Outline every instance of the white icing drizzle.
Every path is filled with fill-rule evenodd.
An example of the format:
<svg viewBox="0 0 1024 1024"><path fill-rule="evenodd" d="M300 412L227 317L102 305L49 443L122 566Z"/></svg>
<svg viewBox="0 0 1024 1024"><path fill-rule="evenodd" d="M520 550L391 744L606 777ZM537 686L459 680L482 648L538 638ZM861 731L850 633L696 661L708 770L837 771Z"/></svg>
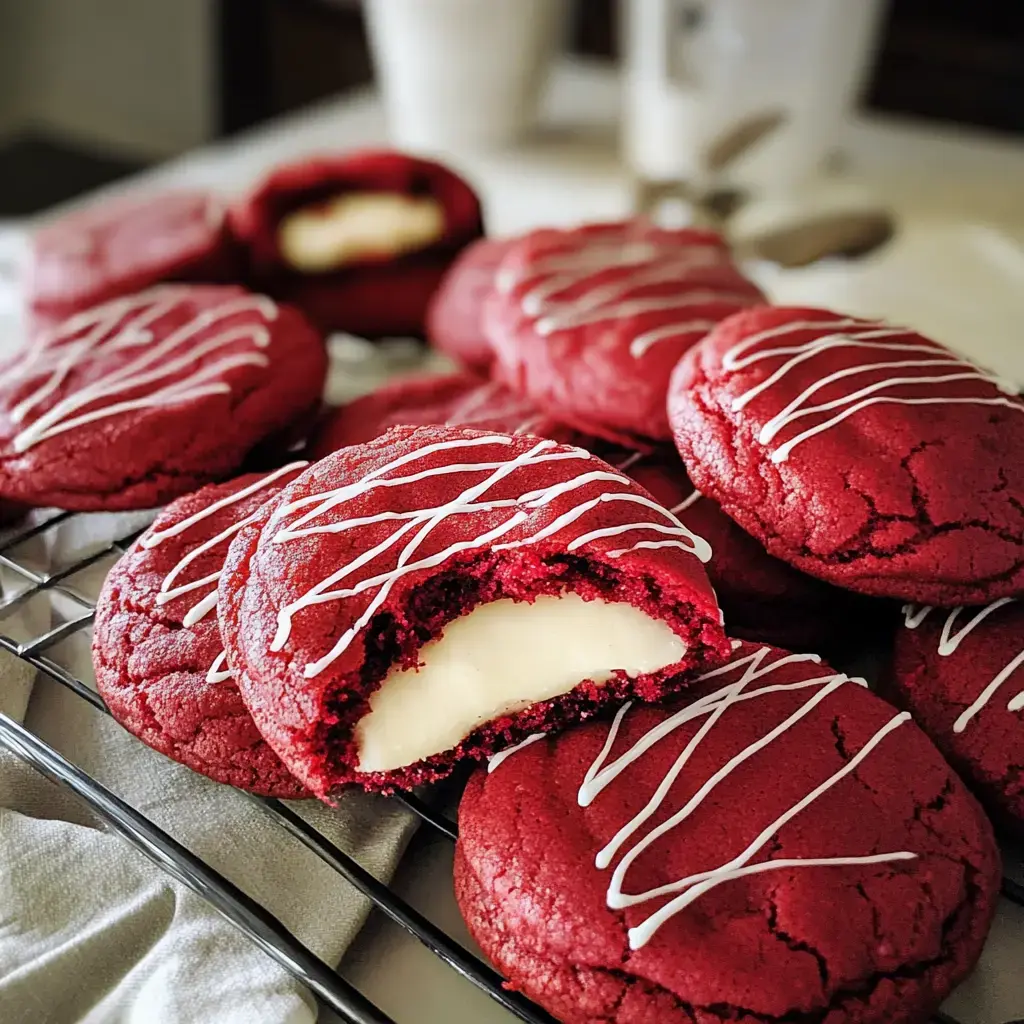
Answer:
<svg viewBox="0 0 1024 1024"><path fill-rule="evenodd" d="M89 423L138 409L178 403L206 395L229 393L232 387L223 377L229 371L244 366L266 367L270 362L261 351L271 343L267 324L277 317L277 306L261 296L234 296L194 317L161 340L155 342L151 326L189 296L187 289L164 285L126 298L118 299L75 316L34 347L0 377L2 384L39 379L41 383L11 411L11 421L23 427L11 444L20 453L49 438ZM32 413L59 389L74 369L80 369L117 351L138 351L120 366L81 386L33 418ZM196 336L222 322L249 313L249 320L225 327L195 344ZM242 345L248 350L229 352L203 366L197 363L214 352ZM139 397L117 400L119 396L141 389L146 389ZM194 366L183 378L173 378Z"/></svg>
<svg viewBox="0 0 1024 1024"><path fill-rule="evenodd" d="M693 493L670 510L676 515L686 510L691 507L704 497L698 489L694 488Z"/></svg>
<svg viewBox="0 0 1024 1024"><path fill-rule="evenodd" d="M487 772L490 774L500 766L508 757L540 740L544 739L546 734L542 733L537 733L529 736L524 740L491 756L488 760Z"/></svg>
<svg viewBox="0 0 1024 1024"><path fill-rule="evenodd" d="M623 236L629 229L620 224L601 225L601 230L588 233L581 247L556 251L533 261L531 275L575 275L574 280L579 280L588 274L613 268L644 265L661 258L680 254L680 244L675 241L624 241ZM502 268L496 278L495 284L499 292L506 295L522 278L520 268ZM721 248L719 244L701 241L696 241L688 244L694 248Z"/></svg>
<svg viewBox="0 0 1024 1024"><path fill-rule="evenodd" d="M232 677L233 673L229 668L225 670L226 658L226 651L221 651L211 665L206 676L206 682L213 684L226 681Z"/></svg>
<svg viewBox="0 0 1024 1024"><path fill-rule="evenodd" d="M502 391L502 385L493 380L476 388L465 402L456 409L462 425L467 425L485 415L488 405Z"/></svg>
<svg viewBox="0 0 1024 1024"><path fill-rule="evenodd" d="M580 249L556 252L536 260L525 274L522 269L506 268L498 274L497 287L506 294L523 281L531 282L519 301L523 314L532 320L535 331L542 336L586 325L709 304L727 304L738 310L756 303L755 295L736 286L709 286L670 295L636 297L637 290L660 284L682 282L702 269L732 266L728 250L714 240L686 242L669 239L653 241L629 241L628 230L619 225L609 225L607 231L584 237ZM705 334L718 323L706 317L682 318L639 333L630 341L629 352L636 360L663 341L694 333ZM599 280L607 271L617 269L626 271L614 281ZM570 289L577 293L570 297L558 298Z"/></svg>
<svg viewBox="0 0 1024 1024"><path fill-rule="evenodd" d="M934 609L932 606L919 606L909 603L903 606L902 611L904 615L904 623L906 628L911 629L917 629Z"/></svg>
<svg viewBox="0 0 1024 1024"><path fill-rule="evenodd" d="M494 423L495 416L488 404L498 397L502 395L501 415L509 417L522 414L525 418L511 432L518 435L529 433L544 421L545 417L537 412L534 407L524 400L517 398L510 405L506 388L498 382L492 381L477 388L463 404L455 407L447 423L454 426L471 427L477 424Z"/></svg>
<svg viewBox="0 0 1024 1024"><path fill-rule="evenodd" d="M662 541L639 541L626 548L613 550L608 552L608 556L614 558L618 558L630 552L638 550L648 549L652 550L673 547L681 549L685 551L692 551L692 546L677 540L666 540Z"/></svg>
<svg viewBox="0 0 1024 1024"><path fill-rule="evenodd" d="M761 361L786 357L768 377L733 399L731 409L739 411L774 387L793 370L827 352L842 349L864 350L866 360L820 377L763 424L757 439L768 447L784 429L807 417L824 417L770 451L772 463L783 463L798 445L863 410L878 404L923 405L962 404L1000 406L1024 412L1024 403L1015 398L1016 386L980 369L938 345L913 340L913 335L907 329L853 319L820 318L786 323L751 335L728 350L721 361L726 372L737 372ZM810 400L824 388L854 376L885 371L919 370L937 367L951 372L899 374L879 379L834 399L813 404ZM934 386L965 381L979 381L1003 391L1002 396L959 396ZM760 346L764 343L803 331L827 329L828 332L803 343ZM882 394L892 389L927 386L932 393L923 396ZM918 358L885 359L883 354L919 354Z"/></svg>
<svg viewBox="0 0 1024 1024"><path fill-rule="evenodd" d="M141 539L141 546L149 549L154 548L167 539L179 535L220 510L245 499L269 486L295 470L305 468L310 464L306 461L297 461L282 467L262 477L246 487L212 503L185 519L162 530L153 530Z"/></svg>
<svg viewBox="0 0 1024 1024"><path fill-rule="evenodd" d="M506 447L514 442L511 436L492 434L425 445L388 463L351 484L302 498L277 509L264 533L270 543L279 544L310 535L341 533L392 521L397 526L385 539L366 549L278 611L278 627L270 649L279 652L289 640L294 616L307 607L373 593L372 600L326 655L304 666L305 678L315 677L344 653L385 602L393 586L407 574L439 566L460 553L485 548L495 551L523 547L555 535L603 504L621 502L647 509L653 514L634 522L586 531L565 546L571 552L597 539L632 532L660 535L706 562L711 550L703 540L690 532L672 513L632 489L632 482L619 473L601 468L580 472L540 489L529 490L508 498L487 500L485 496L495 485L521 470L540 464L591 461L591 455L580 448L564 448L549 440L541 440L513 458L481 462L448 462L405 474L393 475L404 466L412 468L430 455L446 452L456 459L461 448ZM442 504L408 511L385 511L372 515L326 520L327 514L377 488L404 487L431 477L470 474L478 478ZM509 513L500 523L474 535L469 527L466 538L430 555L417 558L420 548L437 527L453 516L475 516L500 510ZM541 508L563 495L597 484L630 488L618 491L604 490L597 497L582 501L531 535L512 541L495 543L526 521L531 511ZM388 567L343 588L340 583L381 558Z"/></svg>
<svg viewBox="0 0 1024 1024"><path fill-rule="evenodd" d="M642 250L643 259L624 259L605 253L577 264L577 269L545 274L542 263L540 270L542 277L521 298L522 307L527 314L537 316L544 314L557 318L561 314L572 316L574 310L596 308L618 300L636 288L677 281L696 269L726 265L728 261L723 251L716 247L695 247L670 250L653 248ZM627 276L589 290L584 300L555 300L554 295L585 282L591 276L611 268L632 268Z"/></svg>
<svg viewBox="0 0 1024 1024"><path fill-rule="evenodd" d="M182 619L182 626L191 628L216 609L218 594L217 585L222 574L222 568L199 579L175 586L173 584L187 567L200 556L220 545L224 545L226 554L227 544L242 528L255 520L259 514L258 510L234 523L216 535L187 552L171 569L164 578L156 598L156 605L161 606L185 594L211 586L211 590L192 606ZM265 489L290 473L307 467L309 463L301 460L280 468L260 478L244 488L204 507L192 515L162 530L152 530L140 540L140 547L152 549L168 539L180 535L208 517ZM231 670L223 670L227 655L222 651L215 660L206 677L208 682L221 682L231 677Z"/></svg>
<svg viewBox="0 0 1024 1024"><path fill-rule="evenodd" d="M942 656L948 656L954 653L967 635L989 615L1001 607L1011 602L1012 598L1002 598L990 604L978 612L955 634L950 633L959 615L963 610L962 606L955 608L948 616L943 628L938 653Z"/></svg>
<svg viewBox="0 0 1024 1024"><path fill-rule="evenodd" d="M704 289L679 295L643 297L595 306L577 307L560 314L541 317L535 322L535 328L539 334L546 336L558 331L611 320L636 316L646 313L685 308L689 306L721 302L728 302L739 308L751 304L750 293L734 290L720 290ZM692 319L673 324L675 331L669 331L667 326L637 336L631 344L631 354L639 356L656 342L671 336L693 332L708 320Z"/></svg>
<svg viewBox="0 0 1024 1024"><path fill-rule="evenodd" d="M675 546L686 547L678 542L669 540L670 541L640 541L630 547L608 552L609 557L619 557L628 552L639 549L654 549ZM704 496L695 489L692 494L669 510L675 517L692 506ZM646 454L642 452L635 452L618 464L614 467L622 473L646 458ZM711 551L709 544L707 551Z"/></svg>
<svg viewBox="0 0 1024 1024"><path fill-rule="evenodd" d="M991 614L1006 605L1015 602L1015 598L1001 598L978 610L957 632L953 631L965 606L959 606L948 612L941 633L937 653L944 658L955 653L965 638ZM1014 673L1024 665L1024 648L983 688L978 696L955 721L953 728L954 733L961 734L974 718L993 698ZM921 625L931 612L935 610L932 606L921 606L906 604L903 608L905 627L912 630ZM1024 710L1024 688L1007 703L1007 710L1013 712Z"/></svg>
<svg viewBox="0 0 1024 1024"><path fill-rule="evenodd" d="M513 433L517 435L530 434L539 426L544 422L544 416L540 415L536 415L523 421L516 426Z"/></svg>
<svg viewBox="0 0 1024 1024"><path fill-rule="evenodd" d="M623 460L615 464L615 468L620 472L624 472L645 458L645 453L638 451L633 453Z"/></svg>
<svg viewBox="0 0 1024 1024"><path fill-rule="evenodd" d="M770 684L747 692L745 686L787 664L820 661L815 655L788 655L764 665L771 649L765 647L701 677L705 681L743 668L738 679L697 700L653 728L613 761L606 764L630 704L620 708L601 751L586 773L578 795L579 806L588 807L611 783L657 743L686 723L706 718L679 756L646 805L626 823L596 856L596 868L605 870L622 854L610 880L606 900L611 909L623 909L674 894L678 894L628 932L630 949L642 948L665 922L718 885L754 874L781 869L865 865L913 859L917 854L901 851L871 855L771 860L750 864L774 834L844 778L853 772L890 733L911 719L909 714L900 712L870 738L856 755L763 829L741 852L712 868L641 893L626 893L623 883L630 867L655 841L686 821L711 793L741 765L775 741L843 685L864 682L834 673L794 683ZM702 784L684 806L636 841L628 845L658 811L699 745L733 705L778 691L815 690L804 704L758 740L744 748Z"/></svg>
<svg viewBox="0 0 1024 1024"><path fill-rule="evenodd" d="M696 318L677 324L671 324L650 330L637 335L631 342L629 352L635 358L639 358L649 349L660 342L671 338L690 333L706 334L717 326L718 321L714 320ZM694 293L690 297L692 301L705 301L700 296L708 296L708 292ZM723 301L720 295L708 301Z"/></svg>

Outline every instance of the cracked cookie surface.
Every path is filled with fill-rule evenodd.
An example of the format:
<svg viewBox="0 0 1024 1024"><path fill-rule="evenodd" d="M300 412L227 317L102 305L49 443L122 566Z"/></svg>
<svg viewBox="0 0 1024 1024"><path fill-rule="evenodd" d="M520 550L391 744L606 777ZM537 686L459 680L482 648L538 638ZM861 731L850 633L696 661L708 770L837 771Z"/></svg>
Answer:
<svg viewBox="0 0 1024 1024"><path fill-rule="evenodd" d="M96 609L93 656L98 688L116 720L154 749L206 776L263 795L291 798L307 795L261 737L225 664L215 605L217 583L233 533L304 468L304 463L266 474L250 474L225 484L208 486L171 504L132 546L108 576Z"/></svg>
<svg viewBox="0 0 1024 1024"><path fill-rule="evenodd" d="M756 310L730 318L678 364L670 390L669 407L676 443L694 483L779 558L814 576L863 593L948 606L1010 596L1024 589L1024 403L1010 387L932 341L906 329L803 307Z"/></svg>
<svg viewBox="0 0 1024 1024"><path fill-rule="evenodd" d="M476 941L513 984L567 1024L800 1022L804 1024L922 1024L978 958L998 896L999 859L991 828L978 805L922 732L881 699L812 658L742 643L729 664L696 683L693 700L662 707L631 706L615 720L584 724L559 737L532 743L472 776L460 808L455 882L460 908Z"/></svg>
<svg viewBox="0 0 1024 1024"><path fill-rule="evenodd" d="M1024 838L1024 602L1000 600L982 607L949 610L910 605L904 609L905 622L896 639L889 684L895 701L909 709L994 815Z"/></svg>

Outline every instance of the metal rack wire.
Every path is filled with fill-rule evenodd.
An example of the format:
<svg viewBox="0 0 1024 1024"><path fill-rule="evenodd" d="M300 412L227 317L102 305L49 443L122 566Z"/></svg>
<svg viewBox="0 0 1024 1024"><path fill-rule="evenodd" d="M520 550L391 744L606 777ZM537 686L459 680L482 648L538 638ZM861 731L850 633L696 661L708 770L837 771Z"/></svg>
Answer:
<svg viewBox="0 0 1024 1024"><path fill-rule="evenodd" d="M111 829L172 877L205 899L259 947L350 1024L392 1024L396 1023L298 940L275 917L151 821L13 719L0 712L0 743L44 776L75 793ZM124 552L139 531L124 535L55 570L35 568L20 554L28 543L71 521L72 513L40 513L0 540L0 567L25 585L0 599L0 646L89 703L98 713L109 714L103 700L88 683L76 677L47 653L76 633L89 629L94 615L94 600L75 586L74 577L87 569ZM470 984L475 985L519 1019L530 1024L554 1024L554 1018L525 998L503 988L501 976L444 932L279 800L246 796L286 832L341 875L389 919L419 941ZM16 610L42 595L59 595L70 603L71 613L39 634L19 641L6 634L6 622ZM457 826L420 798L405 795L393 797L417 816L425 827L452 842L457 838ZM1024 907L1024 885L1005 877L1003 897ZM959 1024L945 1013L934 1018L941 1024Z"/></svg>

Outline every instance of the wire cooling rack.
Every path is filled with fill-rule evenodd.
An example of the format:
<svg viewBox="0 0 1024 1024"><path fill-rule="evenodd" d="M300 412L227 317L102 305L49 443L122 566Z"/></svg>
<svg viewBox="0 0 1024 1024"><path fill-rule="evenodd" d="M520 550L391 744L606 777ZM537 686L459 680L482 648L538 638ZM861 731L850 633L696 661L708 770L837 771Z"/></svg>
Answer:
<svg viewBox="0 0 1024 1024"><path fill-rule="evenodd" d="M397 1024L330 966L316 956L265 909L143 815L12 718L0 712L0 743L44 776L75 793L111 829L170 875L206 900L258 946L350 1024ZM91 628L95 605L89 590L75 580L85 571L121 556L140 531L121 536L58 568L35 566L29 551L32 541L41 541L79 516L64 512L41 512L0 539L0 567L16 583L0 600L0 649L8 651L89 703L100 714L110 714L101 698L90 685L63 666L53 652L64 640ZM419 941L470 984L475 985L519 1019L530 1024L553 1024L555 1019L527 999L502 987L503 977L445 933L279 800L243 795L254 802L282 829L340 874L390 920ZM7 624L14 613L37 599L52 601L58 594L62 600L60 620L33 637L17 640L8 635ZM414 795L393 796L420 819L423 825L451 842L457 839L457 825ZM1024 907L1024 885L1004 877L1002 897ZM941 1024L960 1024L942 1012L934 1019Z"/></svg>

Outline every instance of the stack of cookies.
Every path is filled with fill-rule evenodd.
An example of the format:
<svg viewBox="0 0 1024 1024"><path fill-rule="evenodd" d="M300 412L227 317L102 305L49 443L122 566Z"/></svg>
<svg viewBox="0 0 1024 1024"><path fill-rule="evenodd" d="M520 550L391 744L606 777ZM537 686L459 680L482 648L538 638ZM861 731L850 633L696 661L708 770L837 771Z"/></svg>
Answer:
<svg viewBox="0 0 1024 1024"><path fill-rule="evenodd" d="M0 498L84 510L167 506L109 575L97 610L93 649L98 685L115 717L148 744L216 780L263 794L331 800L347 785L387 793L435 782L475 763L461 805L454 888L473 937L511 982L564 1022L924 1022L977 960L995 908L1001 867L990 818L1024 835L1024 611L1024 404L1011 387L913 330L823 310L772 308L715 234L629 221L483 241L479 204L467 184L439 165L381 152L283 167L228 211L204 196L57 224L41 237L33 295L40 331L0 378ZM422 334L461 365L454 374L400 380L313 420L327 370L320 330ZM872 687L823 661L878 650L895 634L892 662Z"/></svg>

